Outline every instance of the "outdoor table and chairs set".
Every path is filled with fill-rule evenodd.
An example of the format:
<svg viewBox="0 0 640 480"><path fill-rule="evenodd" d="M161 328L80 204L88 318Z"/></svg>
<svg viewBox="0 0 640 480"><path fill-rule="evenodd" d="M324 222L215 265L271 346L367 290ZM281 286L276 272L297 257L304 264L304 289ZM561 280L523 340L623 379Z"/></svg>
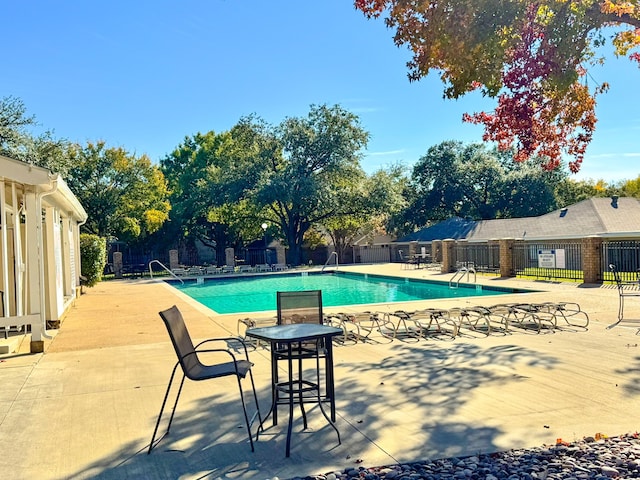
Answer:
<svg viewBox="0 0 640 480"><path fill-rule="evenodd" d="M289 414L285 455L290 457L292 430L295 405L299 406L302 416L304 429L308 429L306 404L316 404L327 423L336 433L338 444L341 444L340 434L335 424L336 417L333 363L333 338L343 334L342 328L324 324L323 320L321 291L277 292L278 311L277 324L261 327L250 326L245 333L245 339L238 337L212 338L194 346L181 314L176 306L159 313L166 327L178 358L177 362L173 368L148 450L149 455L161 439L155 439L178 367L182 369L182 376L164 437L169 432L185 379L197 381L230 376L236 376L244 419L251 448L254 452L254 442L251 427L257 418L258 422L256 441L264 431L267 419L271 417L274 427L278 422L278 406L287 405ZM250 339L269 345L271 366L271 405L265 417L261 414L252 371L253 363L249 360L247 344ZM241 381L249 378L256 413L250 418ZM202 363L202 355L215 353L224 356L223 360L213 364ZM309 379L309 369L305 369L303 364L314 361L313 375ZM286 375L280 375L282 369Z"/></svg>

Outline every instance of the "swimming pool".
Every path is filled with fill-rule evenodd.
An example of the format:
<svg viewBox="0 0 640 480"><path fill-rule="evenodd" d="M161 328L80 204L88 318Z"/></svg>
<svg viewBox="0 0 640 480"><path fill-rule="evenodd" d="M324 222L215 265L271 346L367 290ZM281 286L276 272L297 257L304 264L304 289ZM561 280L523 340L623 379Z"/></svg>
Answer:
<svg viewBox="0 0 640 480"><path fill-rule="evenodd" d="M523 292L504 288L475 285L452 288L441 282L367 274L341 272L325 273L301 272L303 273L236 277L220 279L208 279L201 283L194 281L183 285L172 283L173 286L200 303L221 314L276 310L276 291L322 290L323 306L334 306L401 302L430 299L496 295Z"/></svg>

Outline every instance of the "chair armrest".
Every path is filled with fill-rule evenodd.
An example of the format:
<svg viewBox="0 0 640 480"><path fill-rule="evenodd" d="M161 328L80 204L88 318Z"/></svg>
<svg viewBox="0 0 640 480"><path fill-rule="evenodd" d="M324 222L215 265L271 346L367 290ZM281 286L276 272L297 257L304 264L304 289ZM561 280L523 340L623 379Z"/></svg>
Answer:
<svg viewBox="0 0 640 480"><path fill-rule="evenodd" d="M237 342L242 345L246 359L249 360L247 347L245 340L240 337L218 337L204 340L199 343L195 346L196 353L205 352L208 350L200 350L200 347L208 343L219 342ZM223 350L229 352L233 357L235 362L235 357L232 353L230 349L215 349L212 351L216 351Z"/></svg>
<svg viewBox="0 0 640 480"><path fill-rule="evenodd" d="M232 359L233 363L237 363L236 357L235 356L232 351L231 351L227 349L201 349L203 350L199 350L192 352L188 353L179 358L181 359L179 360L183 360L189 357L189 356L196 355L203 353L225 353L229 355Z"/></svg>

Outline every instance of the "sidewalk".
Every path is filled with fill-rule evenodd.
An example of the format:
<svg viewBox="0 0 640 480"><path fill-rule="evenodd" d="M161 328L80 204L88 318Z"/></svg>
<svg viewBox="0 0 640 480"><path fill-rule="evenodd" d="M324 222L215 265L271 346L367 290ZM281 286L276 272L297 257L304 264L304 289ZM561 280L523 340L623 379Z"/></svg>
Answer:
<svg viewBox="0 0 640 480"><path fill-rule="evenodd" d="M452 342L423 340L341 345L334 348L338 425L342 438L341 446L316 407L309 410L310 429L303 432L298 410L293 432L291 458L284 458L287 414L283 409L279 426L268 428L251 453L233 379L186 383L170 434L148 456L146 452L175 356L157 312L176 304L181 309L194 339L236 333L236 322L241 315L218 315L194 303L162 282L135 280L103 282L79 298L54 338L46 342L44 354L20 354L0 356L0 427L1 471L11 479L104 479L289 478L354 468L481 453L555 443L557 437L569 442L599 432L610 436L638 430L638 423L630 413L639 409L638 386L640 379L640 336L627 325L606 329L616 319L618 296L614 288L478 277L479 282L542 290L518 298L522 301L578 301L592 318L588 331L574 329L538 334L521 332L480 338L459 338ZM262 411L268 411L270 395L270 368L268 351L259 348L251 353ZM400 271L398 266L353 266L355 271L421 276L431 274L424 271ZM498 303L495 296L483 299L422 301L424 305L447 307L468 303ZM640 318L640 302L628 302L629 317ZM501 296L499 302L514 300Z"/></svg>

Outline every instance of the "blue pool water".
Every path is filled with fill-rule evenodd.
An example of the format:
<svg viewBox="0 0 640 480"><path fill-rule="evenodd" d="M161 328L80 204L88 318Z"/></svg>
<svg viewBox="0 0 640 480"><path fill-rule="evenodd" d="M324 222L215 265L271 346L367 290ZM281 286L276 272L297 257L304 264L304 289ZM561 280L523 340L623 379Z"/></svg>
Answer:
<svg viewBox="0 0 640 480"><path fill-rule="evenodd" d="M518 293L513 290L475 285L450 289L448 284L423 280L339 272L316 274L305 272L304 273L237 277L220 279L208 279L199 284L195 281L183 284L172 283L173 286L192 298L220 314L276 310L276 291L322 290L323 306L333 306L401 302L430 299L496 295L511 293Z"/></svg>

